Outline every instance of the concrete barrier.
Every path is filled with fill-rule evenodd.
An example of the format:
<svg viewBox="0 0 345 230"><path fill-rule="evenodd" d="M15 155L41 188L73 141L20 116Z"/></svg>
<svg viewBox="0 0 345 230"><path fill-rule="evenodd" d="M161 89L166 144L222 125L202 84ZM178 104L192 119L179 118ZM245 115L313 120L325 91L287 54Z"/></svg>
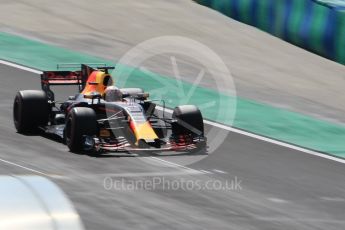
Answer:
<svg viewBox="0 0 345 230"><path fill-rule="evenodd" d="M220 12L234 19L256 27L303 48L310 51L340 63L345 64L345 6L334 1L316 0L195 0L201 4L207 6Z"/></svg>

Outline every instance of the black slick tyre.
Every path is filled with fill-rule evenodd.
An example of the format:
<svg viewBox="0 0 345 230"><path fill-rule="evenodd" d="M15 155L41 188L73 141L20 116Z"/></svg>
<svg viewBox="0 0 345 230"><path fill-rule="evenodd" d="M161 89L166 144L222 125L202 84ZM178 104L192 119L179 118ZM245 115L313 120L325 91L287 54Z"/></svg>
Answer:
<svg viewBox="0 0 345 230"><path fill-rule="evenodd" d="M97 135L98 129L97 119L95 111L93 109L85 107L76 107L71 110L67 116L65 130L65 138L66 144L71 152L79 152L84 150L83 147L84 136L92 136Z"/></svg>
<svg viewBox="0 0 345 230"><path fill-rule="evenodd" d="M197 136L203 136L204 134L204 126L203 119L202 115L200 111L196 106L192 105L182 105L177 107L173 110L172 118L176 120L177 121L172 124L172 131L173 135L177 136L178 135L189 135L189 134Z"/></svg>
<svg viewBox="0 0 345 230"><path fill-rule="evenodd" d="M31 133L37 131L38 126L45 126L48 122L50 109L45 92L41 90L24 90L18 92L15 97L13 107L13 118L15 127L18 133Z"/></svg>

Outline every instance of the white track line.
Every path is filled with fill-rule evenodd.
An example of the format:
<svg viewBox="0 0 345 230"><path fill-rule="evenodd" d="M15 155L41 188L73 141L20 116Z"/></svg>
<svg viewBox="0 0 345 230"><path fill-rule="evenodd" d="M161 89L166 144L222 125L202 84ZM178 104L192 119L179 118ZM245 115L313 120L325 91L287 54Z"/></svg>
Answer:
<svg viewBox="0 0 345 230"><path fill-rule="evenodd" d="M202 172L206 174L212 174L212 172L205 170L199 170Z"/></svg>
<svg viewBox="0 0 345 230"><path fill-rule="evenodd" d="M220 170L216 169L211 170L213 171L221 174L229 174L227 172Z"/></svg>
<svg viewBox="0 0 345 230"><path fill-rule="evenodd" d="M204 120L204 123L213 126L236 133L253 138L270 143L291 149L305 153L315 156L345 164L345 159L343 159L322 153L307 149L290 144L280 141L272 139L255 134L231 127L207 120ZM2 60L0 60L0 64L1 64L9 66L30 72L32 73L41 74L42 72L34 69L16 64ZM171 113L172 113L172 109L165 109L166 112ZM164 109L163 108L159 106L155 107L160 110Z"/></svg>
<svg viewBox="0 0 345 230"><path fill-rule="evenodd" d="M189 173L193 172L195 174L203 174L206 173L201 170L198 170L194 169L175 163L165 160L162 159L157 157L149 157L149 159L153 160L169 167L173 167Z"/></svg>
<svg viewBox="0 0 345 230"><path fill-rule="evenodd" d="M204 120L205 123L223 129L236 133L243 135L263 141L277 145L291 149L306 153L311 155L316 156L335 161L341 163L345 164L345 159L338 158L330 155L325 154L327 153L322 153L307 149L297 146L283 142L258 135L234 128L213 122L212 121Z"/></svg>
<svg viewBox="0 0 345 230"><path fill-rule="evenodd" d="M37 74L42 74L42 71L37 70L27 67L13 63L7 61L1 60L0 59L0 64L6 65L12 67L23 70L29 72Z"/></svg>
<svg viewBox="0 0 345 230"><path fill-rule="evenodd" d="M34 173L43 175L49 177L49 175L34 169L32 169L28 167L22 166L24 165L17 164L13 162L8 161L3 159L0 159L1 162L6 163L10 165L16 166L29 171L34 172Z"/></svg>

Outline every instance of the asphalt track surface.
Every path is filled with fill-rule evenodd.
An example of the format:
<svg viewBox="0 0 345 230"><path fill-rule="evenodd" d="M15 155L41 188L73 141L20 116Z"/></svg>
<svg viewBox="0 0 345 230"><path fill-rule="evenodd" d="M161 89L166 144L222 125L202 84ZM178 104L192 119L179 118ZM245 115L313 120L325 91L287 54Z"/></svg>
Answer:
<svg viewBox="0 0 345 230"><path fill-rule="evenodd" d="M343 92L345 67L341 65L318 56L288 43L252 27L236 21L206 7L197 4L189 0L176 0L172 1L156 0L132 0L122 1L104 0L100 3L94 0L33 0L29 1L21 0L1 0L0 31L8 32L81 52L115 61L120 59L124 54L136 45L149 39L168 35L181 36L198 41L215 51L226 64L232 73L236 87L237 95L246 98L281 108L326 120L345 124L344 107L345 96ZM158 57L147 64L148 69L154 72L174 77L168 57ZM178 62L182 76L187 80L194 82L194 63L188 58L181 60L179 57ZM209 88L216 88L214 79L206 77L200 84Z"/></svg>
<svg viewBox="0 0 345 230"><path fill-rule="evenodd" d="M47 177L59 185L73 202L82 219L86 229L246 229L278 229L282 230L299 229L343 229L345 225L345 170L343 164L234 133L230 133L222 144L215 152L185 167L179 165L186 161L194 160L201 156L166 156L116 157L111 155L98 157L70 153L65 145L41 136L27 136L16 133L12 121L12 104L16 91L24 89L39 89L39 77L35 74L1 65L0 70L0 148L0 174L39 174ZM126 185L139 181L157 181L156 187L152 189L124 190L113 188L109 190L104 188L104 178L120 181L123 180ZM184 180L204 186L208 181L220 183L224 186L228 183L229 190L219 190L214 183L202 190L196 187L189 189L180 182ZM68 95L72 94L72 90L61 88L60 93ZM174 183L179 183L180 189L172 187ZM157 180L165 181L165 187ZM230 186L237 180L238 186Z"/></svg>

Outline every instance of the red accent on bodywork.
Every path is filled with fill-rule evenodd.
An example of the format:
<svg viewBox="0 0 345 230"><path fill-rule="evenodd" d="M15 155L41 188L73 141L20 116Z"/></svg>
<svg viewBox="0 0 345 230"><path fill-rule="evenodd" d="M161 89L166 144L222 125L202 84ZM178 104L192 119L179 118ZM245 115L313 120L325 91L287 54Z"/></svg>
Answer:
<svg viewBox="0 0 345 230"><path fill-rule="evenodd" d="M135 132L135 124L131 119L130 121L130 127L133 132Z"/></svg>
<svg viewBox="0 0 345 230"><path fill-rule="evenodd" d="M58 73L54 72L46 72L46 74L48 82L57 81L67 81L65 82L72 81L76 81L81 80L81 77L79 72L70 72L66 75L62 75Z"/></svg>

